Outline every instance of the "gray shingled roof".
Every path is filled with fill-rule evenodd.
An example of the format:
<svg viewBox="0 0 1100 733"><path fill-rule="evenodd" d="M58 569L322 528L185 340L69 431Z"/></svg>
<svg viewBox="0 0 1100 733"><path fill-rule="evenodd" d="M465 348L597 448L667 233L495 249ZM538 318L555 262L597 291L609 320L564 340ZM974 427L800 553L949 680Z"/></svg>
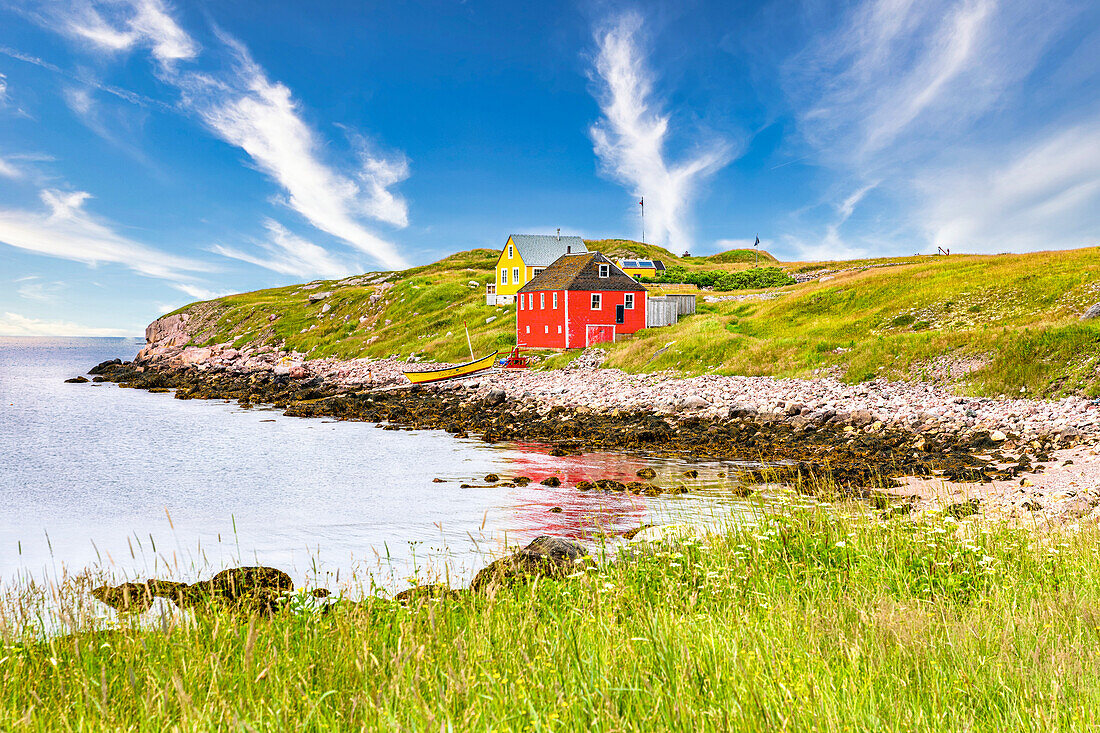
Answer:
<svg viewBox="0 0 1100 733"><path fill-rule="evenodd" d="M580 236L532 235L511 234L511 238L526 266L535 267L547 267L562 255L566 254L568 249L570 254L583 254L588 252L583 240Z"/></svg>

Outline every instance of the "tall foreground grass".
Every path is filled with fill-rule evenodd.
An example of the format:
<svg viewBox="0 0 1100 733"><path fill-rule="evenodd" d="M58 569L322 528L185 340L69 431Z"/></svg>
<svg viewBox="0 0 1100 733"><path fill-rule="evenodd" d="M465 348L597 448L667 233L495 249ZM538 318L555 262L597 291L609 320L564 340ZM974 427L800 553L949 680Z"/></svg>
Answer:
<svg viewBox="0 0 1100 733"><path fill-rule="evenodd" d="M1100 711L1100 560L1094 531L1064 539L1003 530L988 532L949 520L875 520L858 513L839 518L813 508L760 518L759 524L695 542L636 551L632 560L574 572L575 577L504 589L494 595L417 603L409 607L378 599L324 616L291 613L269 620L218 615L146 621L143 628L123 623L113 630L23 642L7 627L0 657L0 729L259 730L371 729L376 730L927 730L1084 729L1096 727Z"/></svg>

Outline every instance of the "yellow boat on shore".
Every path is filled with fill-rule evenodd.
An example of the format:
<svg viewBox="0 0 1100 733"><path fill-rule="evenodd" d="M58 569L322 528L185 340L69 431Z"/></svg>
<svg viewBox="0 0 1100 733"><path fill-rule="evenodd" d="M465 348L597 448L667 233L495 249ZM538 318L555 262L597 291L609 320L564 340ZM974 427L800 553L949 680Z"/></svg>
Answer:
<svg viewBox="0 0 1100 733"><path fill-rule="evenodd" d="M494 352L486 356L467 363L451 367L424 371L403 371L404 375L414 384L420 384L446 380L475 373L492 367L499 352Z"/></svg>

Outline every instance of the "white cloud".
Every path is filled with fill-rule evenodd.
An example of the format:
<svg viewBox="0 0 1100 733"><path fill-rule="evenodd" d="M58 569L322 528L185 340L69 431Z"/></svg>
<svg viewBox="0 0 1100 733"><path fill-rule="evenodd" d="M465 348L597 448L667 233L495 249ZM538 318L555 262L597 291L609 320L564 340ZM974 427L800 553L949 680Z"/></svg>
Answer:
<svg viewBox="0 0 1100 733"><path fill-rule="evenodd" d="M319 156L320 147L312 130L300 117L297 104L286 86L269 80L240 44L229 40L236 53L236 73L232 78L218 79L196 74L177 77L187 103L210 129L227 142L245 150L260 169L276 181L288 194L285 203L319 229L345 241L388 267L403 267L405 263L393 244L368 230L355 216L359 213L399 226L407 225L407 207L404 201L388 191L389 186L407 177L407 164L402 160L390 161L364 154L363 165L357 176L358 183L323 163Z"/></svg>
<svg viewBox="0 0 1100 733"><path fill-rule="evenodd" d="M641 16L626 12L597 33L598 54L595 69L600 89L598 98L603 116L590 130L596 153L605 172L619 182L629 187L633 196L645 199L647 240L663 244L673 249L690 248L688 220L694 193L700 183L731 160L731 146L724 140L712 140L700 146L696 153L679 163L671 163L666 157L670 118L653 98L653 78L643 59L636 38L641 26Z"/></svg>
<svg viewBox="0 0 1100 733"><path fill-rule="evenodd" d="M55 300L58 293L65 289L65 283L60 281L47 282L41 281L36 277L24 282L17 290L18 295L24 299L42 302L49 302Z"/></svg>
<svg viewBox="0 0 1100 733"><path fill-rule="evenodd" d="M171 286L180 291L197 300L206 301L232 294L232 291L215 291L192 284L186 283L175 283Z"/></svg>
<svg viewBox="0 0 1100 733"><path fill-rule="evenodd" d="M7 85L7 80L4 74L0 73L0 106L6 104L8 98Z"/></svg>
<svg viewBox="0 0 1100 733"><path fill-rule="evenodd" d="M932 245L967 252L995 252L1092 246L1100 243L1100 118L1050 133L1034 142L928 171L916 184L928 203L923 215Z"/></svg>
<svg viewBox="0 0 1100 733"><path fill-rule="evenodd" d="M0 158L0 177L17 178L20 176L20 172L15 166L8 162L4 158Z"/></svg>
<svg viewBox="0 0 1100 733"><path fill-rule="evenodd" d="M11 246L45 255L96 265L103 263L117 263L145 276L177 280L189 279L186 273L210 270L209 266L191 259L165 253L123 236L85 211L84 205L90 194L78 191L69 193L47 188L39 193L46 207L44 211L31 211L16 209L0 209L0 241Z"/></svg>
<svg viewBox="0 0 1100 733"><path fill-rule="evenodd" d="M968 125L1003 101L1005 90L1032 70L1065 18L1049 13L1036 13L1033 4L1021 0L865 0L840 17L836 31L824 34L784 64L784 84L795 106L800 130L825 162L867 171L943 148L946 142L966 133Z"/></svg>
<svg viewBox="0 0 1100 733"><path fill-rule="evenodd" d="M105 12L91 2L78 2L64 27L68 33L110 53L146 45L159 63L159 78L182 91L184 104L219 138L245 151L259 169L278 183L288 195L283 202L318 229L343 240L388 267L402 267L406 264L393 244L365 227L360 216L400 227L408 226L407 203L390 188L408 177L408 164L402 155L388 158L360 150L360 168L347 174L322 161L322 144L303 118L289 88L269 78L241 43L225 34L218 35L234 57L230 72L211 74L179 69L177 61L197 58L198 44L179 26L159 0L114 0Z"/></svg>
<svg viewBox="0 0 1100 733"><path fill-rule="evenodd" d="M293 234L276 221L268 219L265 223L269 236L268 241L255 242L261 253L255 254L220 245L213 247L212 251L223 256L247 262L280 273L303 278L319 277L331 280L364 271L358 263L347 263L334 258L326 249Z"/></svg>
<svg viewBox="0 0 1100 733"><path fill-rule="evenodd" d="M1022 0L860 0L838 16L835 29L822 34L783 65L783 81L802 136L816 161L834 169L847 183L823 220L788 240L803 254L848 256L893 251L933 250L936 244L983 251L1084 245L1098 217L1080 202L1094 201L1092 188L1097 175L1090 142L1082 136L1082 119L1097 112L1094 105L1081 105L1081 90L1058 87L1049 71L1038 88L1032 74L1050 58L1050 51L1074 48L1059 41L1083 5L1057 0L1037 4ZM1058 88L1064 112L1042 95ZM858 205L875 214L848 222ZM882 192L870 206L864 197L875 187ZM1063 218L1043 214L1049 207L1061 209ZM1074 152L1063 146L1066 140L1081 147Z"/></svg>
<svg viewBox="0 0 1100 733"><path fill-rule="evenodd" d="M193 58L199 53L199 46L170 16L165 5L158 0L132 0L94 3L89 0L75 0L63 11L59 10L52 14L61 23L57 27L72 36L84 40L97 48L115 52L126 51L138 46L148 46L152 54L162 64L168 65L174 62Z"/></svg>
<svg viewBox="0 0 1100 733"><path fill-rule="evenodd" d="M132 331L114 328L91 327L64 321L50 321L28 317L13 312L5 312L0 315L0 335L7 336L45 336L68 337L78 336L91 337L125 337L135 335Z"/></svg>

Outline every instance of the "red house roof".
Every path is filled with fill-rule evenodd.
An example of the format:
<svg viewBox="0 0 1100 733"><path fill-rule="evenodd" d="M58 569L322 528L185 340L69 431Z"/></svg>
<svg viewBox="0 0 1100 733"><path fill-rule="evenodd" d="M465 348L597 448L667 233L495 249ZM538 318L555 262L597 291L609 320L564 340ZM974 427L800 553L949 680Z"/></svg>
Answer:
<svg viewBox="0 0 1100 733"><path fill-rule="evenodd" d="M519 289L517 293L524 293L553 290L602 291L629 291L638 292L647 290L603 255L596 252L581 254L569 254L563 255ZM608 276L600 277L600 265L608 265Z"/></svg>

